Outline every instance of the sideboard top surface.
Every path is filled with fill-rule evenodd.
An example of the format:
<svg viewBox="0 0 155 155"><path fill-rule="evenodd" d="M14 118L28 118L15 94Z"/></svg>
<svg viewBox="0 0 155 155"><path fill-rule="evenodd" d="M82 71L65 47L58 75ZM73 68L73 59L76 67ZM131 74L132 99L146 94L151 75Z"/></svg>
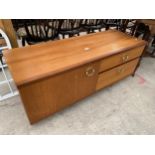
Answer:
<svg viewBox="0 0 155 155"><path fill-rule="evenodd" d="M130 49L136 47L141 46L146 44L146 42L127 35L121 32L114 30L107 30L109 31L95 33L77 37L74 37L67 39L55 41L51 41L38 44L24 47L20 48L17 48L3 52L5 58L17 86L20 86L27 83L46 77L74 68L87 63L119 53L122 51Z"/></svg>

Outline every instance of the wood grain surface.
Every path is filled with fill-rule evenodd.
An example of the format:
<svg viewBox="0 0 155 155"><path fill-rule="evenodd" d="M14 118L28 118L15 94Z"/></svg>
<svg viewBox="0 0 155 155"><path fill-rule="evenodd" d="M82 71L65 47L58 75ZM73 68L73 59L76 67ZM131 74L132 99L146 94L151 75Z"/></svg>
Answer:
<svg viewBox="0 0 155 155"><path fill-rule="evenodd" d="M108 31L95 33L83 36L75 37L67 39L56 41L51 41L21 48L17 48L10 51L5 51L4 54L7 63L15 81L16 85L19 86L53 75L60 73L65 71L91 62L97 60L131 49L137 47L147 44L145 42L129 36L121 32L114 30L110 30Z"/></svg>
<svg viewBox="0 0 155 155"><path fill-rule="evenodd" d="M19 91L22 99L29 119L31 123L32 124L58 111L89 95L95 92L98 75L99 62L94 62L66 72L35 82L20 87ZM94 69L95 72L90 76L86 74L86 73L89 68Z"/></svg>
<svg viewBox="0 0 155 155"><path fill-rule="evenodd" d="M21 98L22 98L25 109L30 122L32 124L66 107L71 105L75 102L82 99L100 89L112 84L133 73L138 63L146 42L133 38L115 30L110 30L110 31L95 33L83 36L51 42L43 43L27 47L14 49L11 51L4 52L5 58L8 64L9 68L18 87Z"/></svg>
<svg viewBox="0 0 155 155"><path fill-rule="evenodd" d="M106 70L114 67L127 62L136 58L140 57L143 51L145 46L143 46L129 50L126 51L122 53L106 58L101 61L100 66L99 72L102 72Z"/></svg>
<svg viewBox="0 0 155 155"><path fill-rule="evenodd" d="M113 83L118 81L127 76L131 75L134 71L136 67L139 60L139 58L136 59L131 61L127 63L121 65L112 69L107 71L100 74L99 75L96 87L96 90L98 90L105 87L110 85L113 84Z"/></svg>
<svg viewBox="0 0 155 155"><path fill-rule="evenodd" d="M9 39L12 46L12 48L17 48L18 46L16 34L13 27L11 19L0 19L0 27L7 35Z"/></svg>

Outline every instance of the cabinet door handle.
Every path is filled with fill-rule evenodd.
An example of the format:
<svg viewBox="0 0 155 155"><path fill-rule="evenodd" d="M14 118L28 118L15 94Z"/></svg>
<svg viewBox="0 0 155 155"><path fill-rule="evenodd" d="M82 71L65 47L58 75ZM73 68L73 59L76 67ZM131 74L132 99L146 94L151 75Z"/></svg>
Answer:
<svg viewBox="0 0 155 155"><path fill-rule="evenodd" d="M89 67L87 68L85 74L86 72L86 76L90 77L94 75L95 73L95 69L93 67Z"/></svg>
<svg viewBox="0 0 155 155"><path fill-rule="evenodd" d="M124 63L125 62L128 61L129 57L128 55L124 55L122 58Z"/></svg>

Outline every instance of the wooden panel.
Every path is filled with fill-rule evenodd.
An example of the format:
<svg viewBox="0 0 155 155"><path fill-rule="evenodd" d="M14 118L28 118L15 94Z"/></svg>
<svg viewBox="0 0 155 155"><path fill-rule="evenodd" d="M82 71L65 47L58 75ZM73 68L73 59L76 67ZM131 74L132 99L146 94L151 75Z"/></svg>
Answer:
<svg viewBox="0 0 155 155"><path fill-rule="evenodd" d="M4 39L0 39L0 46L6 46L6 43Z"/></svg>
<svg viewBox="0 0 155 155"><path fill-rule="evenodd" d="M19 47L18 46L16 35L12 24L11 19L0 19L0 27L7 35L10 41L13 48Z"/></svg>
<svg viewBox="0 0 155 155"><path fill-rule="evenodd" d="M19 91L23 101L28 117L31 123L34 123L39 120L68 106L78 100L84 98L84 97L89 95L95 91L96 84L97 80L99 65L97 61L96 63L92 63L70 71L62 73L58 75L42 80L20 87Z"/></svg>
<svg viewBox="0 0 155 155"><path fill-rule="evenodd" d="M142 47L135 48L121 53L110 57L102 60L100 66L99 72L102 72L113 67L121 64L126 63L126 62L138 57L141 55L144 49L144 46L140 46Z"/></svg>
<svg viewBox="0 0 155 155"><path fill-rule="evenodd" d="M115 68L108 71L104 72L100 74L99 75L97 83L96 90L98 90L112 84L117 81L120 80L125 77L133 73L139 60L140 59L136 59L134 60L129 62L125 64L119 66Z"/></svg>
<svg viewBox="0 0 155 155"><path fill-rule="evenodd" d="M110 30L108 31L95 33L83 36L75 37L67 39L56 41L51 41L35 45L29 46L23 48L13 49L12 52L4 52L5 59L10 69L12 74L15 81L18 86L40 79L49 76L80 66L90 62L110 56L135 47L141 46L146 44L146 42L142 40L138 40L123 33L115 30Z"/></svg>

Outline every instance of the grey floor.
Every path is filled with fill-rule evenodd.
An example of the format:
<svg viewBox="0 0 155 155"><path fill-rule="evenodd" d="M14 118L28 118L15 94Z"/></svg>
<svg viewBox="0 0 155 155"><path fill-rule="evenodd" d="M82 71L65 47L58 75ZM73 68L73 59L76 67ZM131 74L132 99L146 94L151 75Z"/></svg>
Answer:
<svg viewBox="0 0 155 155"><path fill-rule="evenodd" d="M143 59L141 65L136 73L135 77L129 77L93 95L72 106L71 107L45 119L34 125L30 125L27 118L20 99L19 96L7 100L0 103L0 134L155 134L155 59L147 57Z"/></svg>

